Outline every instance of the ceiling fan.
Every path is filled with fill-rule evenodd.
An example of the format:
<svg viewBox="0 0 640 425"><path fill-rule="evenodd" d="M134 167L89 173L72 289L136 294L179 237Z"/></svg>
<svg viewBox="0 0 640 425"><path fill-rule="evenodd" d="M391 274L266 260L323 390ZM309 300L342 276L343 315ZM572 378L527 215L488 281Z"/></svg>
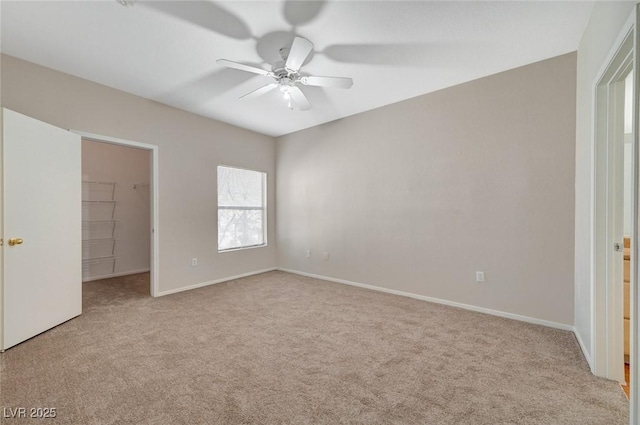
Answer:
<svg viewBox="0 0 640 425"><path fill-rule="evenodd" d="M278 88L287 102L290 110L295 106L302 111L310 109L311 104L297 84L313 86L349 89L353 84L353 79L342 77L329 77L304 75L299 72L301 67L313 49L313 45L309 40L299 37L295 37L291 48L281 48L280 53L282 60L272 65L272 70L268 71L264 69L218 58L217 63L227 67L266 76L272 77L275 81L242 96L240 98L250 98L259 96Z"/></svg>

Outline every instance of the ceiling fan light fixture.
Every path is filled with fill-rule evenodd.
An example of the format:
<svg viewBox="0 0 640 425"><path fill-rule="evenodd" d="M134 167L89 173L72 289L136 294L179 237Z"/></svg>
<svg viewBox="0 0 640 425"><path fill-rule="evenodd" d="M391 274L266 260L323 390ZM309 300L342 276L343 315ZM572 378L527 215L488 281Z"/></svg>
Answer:
<svg viewBox="0 0 640 425"><path fill-rule="evenodd" d="M290 86L288 85L281 85L280 88L281 93L282 93L284 98L287 103L288 109L293 110L293 105L291 97Z"/></svg>
<svg viewBox="0 0 640 425"><path fill-rule="evenodd" d="M240 97L240 99L260 96L278 87L289 107L292 111L294 106L301 111L310 110L311 104L298 85L325 87L350 88L354 82L351 78L339 77L327 77L300 75L300 69L313 50L313 45L309 40L296 36L290 48L283 48L279 50L283 60L272 65L272 70L268 71L262 68L224 59L217 59L217 63L227 67L243 71L266 76L273 78L275 82L257 89ZM117 0L121 1L136 1L134 0Z"/></svg>
<svg viewBox="0 0 640 425"><path fill-rule="evenodd" d="M287 100L290 98L290 90L288 86L286 85L282 85L280 88L280 90L283 94L284 99Z"/></svg>

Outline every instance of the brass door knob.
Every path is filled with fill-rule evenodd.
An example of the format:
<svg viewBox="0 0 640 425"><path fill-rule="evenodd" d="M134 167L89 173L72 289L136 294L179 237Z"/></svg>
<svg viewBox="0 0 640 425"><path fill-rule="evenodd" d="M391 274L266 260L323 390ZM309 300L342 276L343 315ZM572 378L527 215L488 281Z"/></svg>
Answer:
<svg viewBox="0 0 640 425"><path fill-rule="evenodd" d="M20 245L23 243L23 239L19 238L11 238L8 240L8 244L9 246Z"/></svg>

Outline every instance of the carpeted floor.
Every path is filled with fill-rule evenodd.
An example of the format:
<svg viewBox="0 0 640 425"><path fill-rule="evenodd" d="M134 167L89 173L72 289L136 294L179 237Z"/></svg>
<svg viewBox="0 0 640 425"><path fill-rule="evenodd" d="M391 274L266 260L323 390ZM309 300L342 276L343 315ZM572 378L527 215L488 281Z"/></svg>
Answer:
<svg viewBox="0 0 640 425"><path fill-rule="evenodd" d="M617 383L592 376L571 333L420 301L279 272L268 273L155 299L148 296L148 277L107 280L84 284L84 315L0 354L0 407L57 407L57 418L47 420L5 419L1 423L110 424L435 424L477 424L612 425L628 423L628 402Z"/></svg>

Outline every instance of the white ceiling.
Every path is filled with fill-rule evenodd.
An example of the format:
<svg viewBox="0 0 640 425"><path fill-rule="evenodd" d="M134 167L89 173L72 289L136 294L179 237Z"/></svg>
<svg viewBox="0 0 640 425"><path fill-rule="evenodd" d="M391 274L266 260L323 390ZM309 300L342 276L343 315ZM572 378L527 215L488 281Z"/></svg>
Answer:
<svg viewBox="0 0 640 425"><path fill-rule="evenodd" d="M592 9L593 2L436 1L252 1L139 1L132 7L123 7L114 0L88 1L3 1L1 5L1 49L4 53L182 109L272 136L282 135L488 75L576 50ZM221 67L214 61L223 58L271 69L269 64L279 59L278 50L292 42L294 36L303 36L315 44L314 52L301 71L312 75L353 77L354 85L350 90L302 87L314 107L308 111L290 111L278 90L258 98L239 100L239 96L270 82L270 78Z"/></svg>

